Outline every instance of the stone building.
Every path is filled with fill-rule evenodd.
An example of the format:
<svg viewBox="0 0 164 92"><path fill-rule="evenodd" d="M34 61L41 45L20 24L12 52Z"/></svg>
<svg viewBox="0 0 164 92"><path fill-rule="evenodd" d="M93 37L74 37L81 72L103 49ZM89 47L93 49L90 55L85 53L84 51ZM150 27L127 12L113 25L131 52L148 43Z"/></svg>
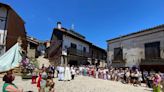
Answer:
<svg viewBox="0 0 164 92"><path fill-rule="evenodd" d="M140 69L145 69L149 70L151 69L164 71L164 33L164 25L160 25L155 27L139 31L140 32L137 32L122 36L117 38L111 39L107 41L108 45L108 64L110 64L115 67L132 67L134 66L142 68Z"/></svg>
<svg viewBox="0 0 164 92"><path fill-rule="evenodd" d="M21 37L22 41L23 45L22 43L22 47L26 52L27 48L26 33L25 27L24 25L25 23L21 17L8 5L0 3L0 55L1 55L13 46L17 41L18 37Z"/></svg>
<svg viewBox="0 0 164 92"><path fill-rule="evenodd" d="M94 45L88 41L86 40L84 36L78 33L73 30L69 30L65 28L62 27L60 22L57 23L57 28L54 28L50 42L51 43L50 46L48 53L48 57L51 63L55 64L56 65L70 64L71 65L85 65L90 64L95 61L92 60L98 60L100 61L98 62L105 62L106 60L106 58L99 58L95 57L96 58L92 59L92 52L95 53L97 54L95 55L101 55L102 51L104 56L105 55L106 56L103 51L106 51L100 48L98 49L97 48L93 49L92 48ZM95 49L100 51L92 51L95 50ZM102 59L100 60L99 59Z"/></svg>
<svg viewBox="0 0 164 92"><path fill-rule="evenodd" d="M91 57L92 61L91 59L92 62L89 62L93 65L100 65L98 66L103 67L107 66L106 57L107 59L107 54L106 50L103 49L97 46L93 45L92 45L90 49L92 50L90 50L91 52Z"/></svg>
<svg viewBox="0 0 164 92"><path fill-rule="evenodd" d="M30 58L34 58L38 57L37 49L39 45L40 42L35 38L28 36L27 37L27 41L28 45L27 50L27 56Z"/></svg>

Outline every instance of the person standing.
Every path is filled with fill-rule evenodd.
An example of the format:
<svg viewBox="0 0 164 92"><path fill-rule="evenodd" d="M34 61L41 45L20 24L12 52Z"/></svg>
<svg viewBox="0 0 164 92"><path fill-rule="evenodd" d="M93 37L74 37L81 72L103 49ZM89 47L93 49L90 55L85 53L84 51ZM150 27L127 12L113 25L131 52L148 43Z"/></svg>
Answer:
<svg viewBox="0 0 164 92"><path fill-rule="evenodd" d="M67 66L65 67L64 78L65 81L70 81L71 79L71 73L70 68L71 67Z"/></svg>
<svg viewBox="0 0 164 92"><path fill-rule="evenodd" d="M87 76L87 70L85 66L83 70L83 75L86 76Z"/></svg>
<svg viewBox="0 0 164 92"><path fill-rule="evenodd" d="M81 65L79 68L79 72L81 76L82 74L83 69Z"/></svg>
<svg viewBox="0 0 164 92"><path fill-rule="evenodd" d="M58 78L59 72L59 67L61 66L57 66L56 69L57 73L56 77Z"/></svg>
<svg viewBox="0 0 164 92"><path fill-rule="evenodd" d="M37 76L35 71L33 71L32 76L32 84L36 84L36 80Z"/></svg>
<svg viewBox="0 0 164 92"><path fill-rule="evenodd" d="M94 67L92 67L91 72L92 77L95 78L95 71Z"/></svg>
<svg viewBox="0 0 164 92"><path fill-rule="evenodd" d="M54 79L55 70L55 66L53 65L52 64L51 68L53 76L52 76Z"/></svg>
<svg viewBox="0 0 164 92"><path fill-rule="evenodd" d="M146 84L147 88L148 86L148 71L144 70L143 71L143 80Z"/></svg>
<svg viewBox="0 0 164 92"><path fill-rule="evenodd" d="M41 82L41 78L42 79L41 75L41 71L38 76L37 86L38 90L38 92L42 92L40 91L41 89L41 84L40 86Z"/></svg>
<svg viewBox="0 0 164 92"><path fill-rule="evenodd" d="M143 80L141 71L139 71L138 78L138 83L141 87L141 83Z"/></svg>
<svg viewBox="0 0 164 92"><path fill-rule="evenodd" d="M47 69L47 72L52 72L51 65L49 65Z"/></svg>
<svg viewBox="0 0 164 92"><path fill-rule="evenodd" d="M161 83L161 78L159 74L155 74L155 76L153 78L153 92L161 92L161 88L160 81Z"/></svg>
<svg viewBox="0 0 164 92"><path fill-rule="evenodd" d="M105 67L103 70L103 79L106 80L107 80L107 73Z"/></svg>
<svg viewBox="0 0 164 92"><path fill-rule="evenodd" d="M125 81L128 85L130 83L131 77L130 71L131 70L127 69L125 75Z"/></svg>
<svg viewBox="0 0 164 92"><path fill-rule="evenodd" d="M162 92L164 92L164 73L161 73L161 80L162 90L161 88Z"/></svg>
<svg viewBox="0 0 164 92"><path fill-rule="evenodd" d="M75 70L74 66L71 70L71 75L73 81L76 73Z"/></svg>
<svg viewBox="0 0 164 92"><path fill-rule="evenodd" d="M58 74L58 79L59 81L63 81L64 79L64 67L63 66L59 66L58 69L59 73Z"/></svg>
<svg viewBox="0 0 164 92"><path fill-rule="evenodd" d="M41 76L42 78L40 84L41 88L40 92L44 92L45 90L47 77L48 77L47 73L44 71L46 70L44 70Z"/></svg>
<svg viewBox="0 0 164 92"><path fill-rule="evenodd" d="M98 74L99 76L99 69L97 67L95 71L96 75L95 73L95 78L98 79L99 78Z"/></svg>

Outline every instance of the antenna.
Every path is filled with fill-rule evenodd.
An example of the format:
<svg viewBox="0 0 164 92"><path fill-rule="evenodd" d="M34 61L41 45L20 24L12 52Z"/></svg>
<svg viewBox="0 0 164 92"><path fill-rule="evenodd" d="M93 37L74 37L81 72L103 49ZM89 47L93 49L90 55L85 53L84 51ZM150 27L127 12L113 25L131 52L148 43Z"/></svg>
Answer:
<svg viewBox="0 0 164 92"><path fill-rule="evenodd" d="M71 27L72 30L74 30L74 24L72 24Z"/></svg>

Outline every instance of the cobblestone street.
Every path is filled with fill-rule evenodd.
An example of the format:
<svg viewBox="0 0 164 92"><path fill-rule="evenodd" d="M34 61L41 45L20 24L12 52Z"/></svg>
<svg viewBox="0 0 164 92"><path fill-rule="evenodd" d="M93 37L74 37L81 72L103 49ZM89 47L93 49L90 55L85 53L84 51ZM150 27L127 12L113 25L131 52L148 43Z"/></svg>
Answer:
<svg viewBox="0 0 164 92"><path fill-rule="evenodd" d="M56 86L55 84L55 86L56 92L151 92L151 89L150 89L143 87L135 87L131 85L123 84L119 82L108 81L106 80L96 79L88 77L79 76L74 78L76 79L72 81L63 82L65 81L57 81L57 79L55 79ZM35 92L37 92L37 88L36 85L32 85L31 82L31 80L22 80L21 77L17 76L16 77L16 78L14 82L17 86L23 88L25 92L26 91L30 91L28 90ZM3 83L1 78L0 80L0 87L2 88ZM0 91L1 92L2 90Z"/></svg>

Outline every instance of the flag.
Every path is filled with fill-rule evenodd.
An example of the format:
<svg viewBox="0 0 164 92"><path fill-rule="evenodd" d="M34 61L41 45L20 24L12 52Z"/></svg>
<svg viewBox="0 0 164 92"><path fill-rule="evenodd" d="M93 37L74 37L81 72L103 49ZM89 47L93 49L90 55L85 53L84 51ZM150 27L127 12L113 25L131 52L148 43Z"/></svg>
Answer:
<svg viewBox="0 0 164 92"><path fill-rule="evenodd" d="M19 66L19 62L20 63L22 59L21 52L20 53L21 48L19 44L20 43L17 43L12 47L5 53L0 57L0 72L4 72Z"/></svg>

